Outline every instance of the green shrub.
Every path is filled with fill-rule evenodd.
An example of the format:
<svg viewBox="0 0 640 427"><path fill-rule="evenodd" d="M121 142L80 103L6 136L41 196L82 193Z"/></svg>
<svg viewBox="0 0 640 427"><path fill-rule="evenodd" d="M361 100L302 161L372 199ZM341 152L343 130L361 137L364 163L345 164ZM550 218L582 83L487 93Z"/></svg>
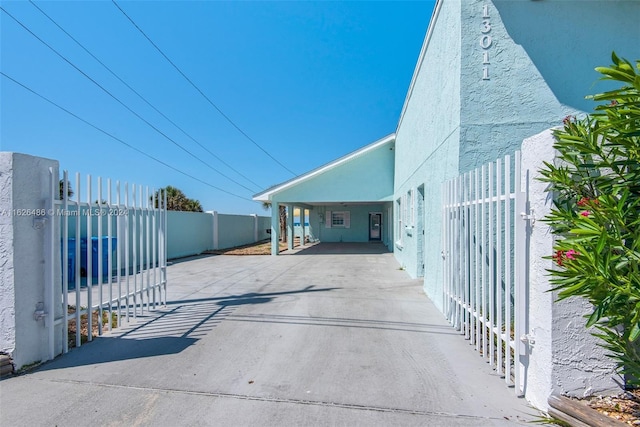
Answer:
<svg viewBox="0 0 640 427"><path fill-rule="evenodd" d="M629 385L638 385L640 377L640 190L640 61L636 61L636 68L627 60L619 58L613 53L613 66L595 68L605 79L621 83L623 87L589 97L599 103L595 113L581 119L570 116L564 119L564 128L555 131L557 158L553 163L547 163L541 172L553 191L554 209L545 219L557 237L552 258L556 265L551 272L554 289L559 291L559 299L581 295L593 304L594 309L587 321L587 327L596 326L595 335L602 339L601 343L618 363L621 373L625 374Z"/></svg>

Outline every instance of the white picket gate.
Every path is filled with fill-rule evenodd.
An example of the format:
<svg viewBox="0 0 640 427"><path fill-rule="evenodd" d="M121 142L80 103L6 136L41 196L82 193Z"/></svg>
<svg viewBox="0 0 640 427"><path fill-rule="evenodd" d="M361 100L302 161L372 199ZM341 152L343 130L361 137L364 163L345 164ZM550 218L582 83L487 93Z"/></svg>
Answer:
<svg viewBox="0 0 640 427"><path fill-rule="evenodd" d="M106 188L101 177L95 183L88 174L84 189L85 201L80 201L82 185L80 175L76 174L73 190L77 196L74 200L68 196L69 172L64 171L62 180L50 169L50 190L47 216L51 221L48 255L52 261L47 276L47 287L50 301L55 301L55 274L62 274L62 296L59 302L62 306L62 317L54 318L54 310L49 310L48 319L50 354L54 353L54 326L62 325L62 353L68 352L68 338L69 322L75 320L76 329L75 344L81 346L81 317L86 316L88 341L92 341L93 315L97 312L97 327L99 335L112 328L114 323L120 326L122 322L166 303L166 268L167 264L166 233L166 194L138 186L115 182L115 190L111 180L106 180Z"/></svg>
<svg viewBox="0 0 640 427"><path fill-rule="evenodd" d="M513 165L510 155L446 182L443 186L443 255L444 265L443 302L444 313L452 324L504 378L507 385L514 386L516 394L523 395L525 382L527 314L526 310L527 286L525 278L526 260L525 246L528 216L524 214L527 197L521 186L520 152L515 152Z"/></svg>

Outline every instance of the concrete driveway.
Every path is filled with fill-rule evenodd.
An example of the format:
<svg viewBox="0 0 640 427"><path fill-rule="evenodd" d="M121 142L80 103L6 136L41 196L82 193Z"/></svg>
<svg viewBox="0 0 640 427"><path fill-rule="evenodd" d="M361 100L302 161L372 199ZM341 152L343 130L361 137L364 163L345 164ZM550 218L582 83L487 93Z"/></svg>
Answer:
<svg viewBox="0 0 640 427"><path fill-rule="evenodd" d="M422 292L420 280L411 280L381 244L346 245L321 245L282 256L211 256L173 263L168 269L169 291L167 306L45 365L32 373L0 381L0 426L276 426L353 425L482 426L524 424L537 413L511 390L449 325Z"/></svg>

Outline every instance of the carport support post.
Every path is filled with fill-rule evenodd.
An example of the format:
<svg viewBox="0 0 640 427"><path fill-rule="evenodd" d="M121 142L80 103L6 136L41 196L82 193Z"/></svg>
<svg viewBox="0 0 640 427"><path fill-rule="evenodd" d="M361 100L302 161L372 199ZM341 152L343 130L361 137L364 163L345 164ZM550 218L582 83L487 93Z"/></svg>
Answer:
<svg viewBox="0 0 640 427"><path fill-rule="evenodd" d="M271 222L271 255L274 256L278 255L279 251L280 224L279 202L272 202L271 207L272 211Z"/></svg>
<svg viewBox="0 0 640 427"><path fill-rule="evenodd" d="M287 224L287 235L288 249L291 250L294 248L294 215L295 205L287 205L287 218L286 222Z"/></svg>
<svg viewBox="0 0 640 427"><path fill-rule="evenodd" d="M300 207L300 224L301 230L300 241L300 245L302 248L305 244L305 209L304 207Z"/></svg>

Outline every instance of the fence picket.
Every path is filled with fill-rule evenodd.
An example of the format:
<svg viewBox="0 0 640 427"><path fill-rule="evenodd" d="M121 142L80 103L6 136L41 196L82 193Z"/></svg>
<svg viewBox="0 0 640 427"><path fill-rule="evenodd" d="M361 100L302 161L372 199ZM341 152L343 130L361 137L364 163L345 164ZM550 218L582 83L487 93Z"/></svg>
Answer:
<svg viewBox="0 0 640 427"><path fill-rule="evenodd" d="M495 266L496 270L495 277L495 299L496 309L495 332L497 340L496 359L497 357L496 370L499 375L504 374L503 367L503 347L504 347L502 330L503 320L503 293L502 289L503 279L502 273L503 269L502 225L501 193L502 187L502 164L499 159L495 162L496 166L496 172L495 215L496 219L495 228Z"/></svg>
<svg viewBox="0 0 640 427"><path fill-rule="evenodd" d="M482 187L479 202L482 206L482 221L481 252L482 258L481 263L482 269L481 273L482 279L482 348L482 355L484 359L488 358L488 300L487 296L488 284L487 267L488 255L487 246L488 242L487 235L487 217L488 213L486 200L487 192L487 185L486 185L488 177L487 165L483 165L481 169L481 177Z"/></svg>
<svg viewBox="0 0 640 427"><path fill-rule="evenodd" d="M526 237L525 222L518 219L519 212L523 211L526 194L522 191L520 159L520 152L513 157L509 155L459 176L443 184L443 261L444 265L443 310L453 327L460 331L504 379L507 385L515 385L515 394L522 394L526 380L524 366L526 357L519 339L526 327L524 260L523 242Z"/></svg>
<svg viewBox="0 0 640 427"><path fill-rule="evenodd" d="M482 330L481 311L481 272L478 267L481 263L479 238L480 234L481 215L480 208L481 204L477 201L482 197L479 193L479 182L480 172L477 168L474 172L474 211L475 215L474 234L474 263L475 279L474 283L475 291L475 303L474 307L475 317L475 345L476 351L481 351L481 334Z"/></svg>
<svg viewBox="0 0 640 427"><path fill-rule="evenodd" d="M512 260L511 239L511 185L511 157L506 155L504 165L504 246L504 280L505 284L504 295L505 353L505 381L508 385L512 385L511 374L512 359L511 356L512 347L511 330L512 321L511 314L511 289L513 285L511 271Z"/></svg>
<svg viewBox="0 0 640 427"><path fill-rule="evenodd" d="M75 200L69 196L69 173L63 170L62 183L51 169L50 176L50 216L60 234L51 233L51 250L48 258L53 260L50 270L54 275L57 270L56 264L61 265L62 295L58 303L62 305L62 317L54 321L56 325L62 324L62 337L68 337L69 321L75 321L75 346L82 346L82 338L92 341L94 325L100 335L116 326L121 326L123 315L129 321L131 312L135 318L138 309L143 313L145 302L148 310L157 308L155 295L166 294L166 219L166 193L161 191L164 202L154 206L147 192L147 200L143 202L142 186L137 193L134 185L132 195L126 182L122 198L120 181L116 182L115 203L113 197L111 180L107 180L106 201L102 178L93 179L91 175L86 176L86 190L82 186L80 174L75 177ZM72 291L75 295L75 312L69 313L69 296ZM68 341L63 339L62 350L65 354L69 349ZM133 293L130 287L130 277L133 276ZM87 331L87 337L82 336L82 330ZM155 274L158 268L162 269L160 274ZM97 194L97 202L91 199ZM54 279L48 279L48 283L54 283ZM118 318L114 326L114 314ZM59 190L62 197L55 196ZM114 274L114 251L116 270ZM118 292L114 296L114 286ZM150 296L153 291L153 303ZM97 313L97 320L92 316Z"/></svg>

